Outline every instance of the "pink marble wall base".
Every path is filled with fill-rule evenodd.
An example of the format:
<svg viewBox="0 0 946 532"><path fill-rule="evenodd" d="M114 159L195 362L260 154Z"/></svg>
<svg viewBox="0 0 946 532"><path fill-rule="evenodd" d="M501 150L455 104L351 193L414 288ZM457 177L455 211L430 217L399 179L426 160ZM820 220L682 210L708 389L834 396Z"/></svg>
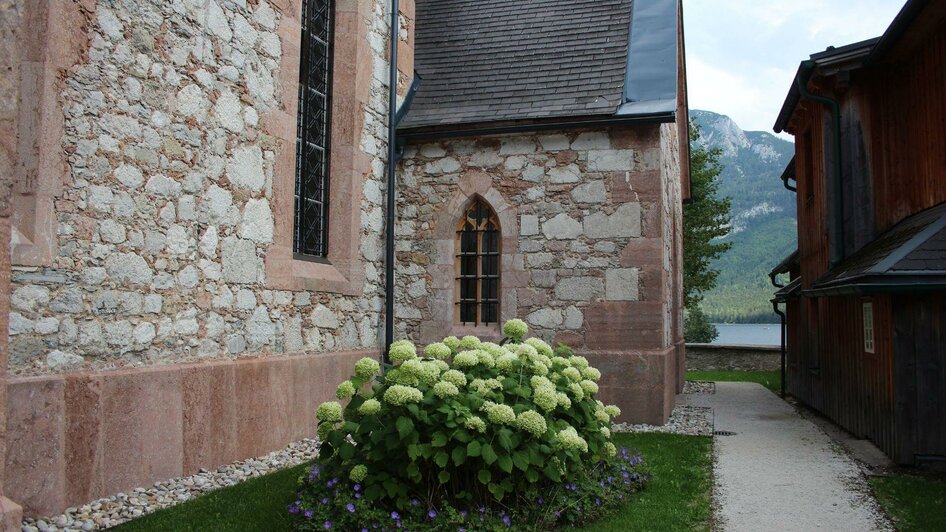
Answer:
<svg viewBox="0 0 946 532"><path fill-rule="evenodd" d="M114 493L265 454L296 440L315 435L315 409L320 402L333 398L337 383L351 376L354 364L360 357L378 355L373 351L346 352L219 361L122 370L8 379L7 402L5 494L22 505L26 516L46 516Z"/></svg>
<svg viewBox="0 0 946 532"><path fill-rule="evenodd" d="M12 501L4 496L0 496L0 532L19 532L21 528L23 513L22 507Z"/></svg>
<svg viewBox="0 0 946 532"><path fill-rule="evenodd" d="M587 358L591 365L602 371L599 399L607 404L617 405L623 412L616 421L626 423L645 423L653 425L662 425L666 423L673 409L677 386L677 363L676 348L672 346L661 350L620 352L589 351L579 353Z"/></svg>

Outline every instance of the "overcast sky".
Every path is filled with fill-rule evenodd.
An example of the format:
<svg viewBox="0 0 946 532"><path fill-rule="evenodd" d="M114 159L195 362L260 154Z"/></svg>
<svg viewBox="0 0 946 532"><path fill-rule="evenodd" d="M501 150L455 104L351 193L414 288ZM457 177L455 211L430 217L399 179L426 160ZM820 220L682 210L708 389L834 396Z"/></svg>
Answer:
<svg viewBox="0 0 946 532"><path fill-rule="evenodd" d="M800 61L830 45L839 46L880 36L903 6L903 0L684 0L684 6L689 104L691 108L713 111L730 116L744 130L771 131Z"/></svg>

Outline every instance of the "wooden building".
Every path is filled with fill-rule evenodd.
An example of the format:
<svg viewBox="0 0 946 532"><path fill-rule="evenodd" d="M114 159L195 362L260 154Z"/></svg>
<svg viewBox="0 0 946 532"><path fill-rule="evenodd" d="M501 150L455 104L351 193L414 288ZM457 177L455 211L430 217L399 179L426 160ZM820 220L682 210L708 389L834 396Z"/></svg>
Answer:
<svg viewBox="0 0 946 532"><path fill-rule="evenodd" d="M787 189L797 190L799 250L773 270L773 275L787 273L792 282L778 292L775 299L787 305L787 391L829 417L856 436L869 439L901 464L946 459L946 0L909 0L882 37L818 53L802 62L774 129L795 135L796 156L784 177Z"/></svg>

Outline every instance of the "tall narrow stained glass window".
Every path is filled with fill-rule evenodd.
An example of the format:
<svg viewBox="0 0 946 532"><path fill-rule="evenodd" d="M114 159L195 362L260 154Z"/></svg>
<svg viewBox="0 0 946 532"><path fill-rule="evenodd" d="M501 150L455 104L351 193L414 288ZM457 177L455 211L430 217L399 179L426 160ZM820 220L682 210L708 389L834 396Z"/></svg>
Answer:
<svg viewBox="0 0 946 532"><path fill-rule="evenodd" d="M329 194L329 158L331 105L333 0L302 0L302 18L301 59L299 81L299 95L293 250L297 254L318 257L327 257Z"/></svg>
<svg viewBox="0 0 946 532"><path fill-rule="evenodd" d="M496 214L482 199L476 198L466 210L458 228L457 241L457 284L456 321L462 324L481 325L499 322L500 256L500 247L501 239L500 228Z"/></svg>

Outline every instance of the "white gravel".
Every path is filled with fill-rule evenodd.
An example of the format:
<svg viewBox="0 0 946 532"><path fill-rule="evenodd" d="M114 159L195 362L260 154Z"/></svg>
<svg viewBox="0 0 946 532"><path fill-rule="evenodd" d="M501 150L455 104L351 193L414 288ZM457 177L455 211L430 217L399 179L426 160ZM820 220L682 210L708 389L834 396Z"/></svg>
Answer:
<svg viewBox="0 0 946 532"><path fill-rule="evenodd" d="M688 381L684 383L683 397L678 396L677 402L668 421L665 425L659 426L644 424L635 424L619 423L612 426L612 432L655 432L699 436L713 436L713 411L711 407L689 405L686 399L686 395L707 395L715 393L715 382L692 382Z"/></svg>
<svg viewBox="0 0 946 532"><path fill-rule="evenodd" d="M157 482L151 488L138 488L128 493L121 493L95 501L77 508L69 508L63 514L42 519L25 519L20 530L27 532L67 530L72 531L86 531L110 528L135 518L184 502L213 490L234 485L245 480L310 461L318 456L318 444L316 440L306 439L291 444L286 448L258 458L246 460L212 470L201 469L196 475Z"/></svg>

